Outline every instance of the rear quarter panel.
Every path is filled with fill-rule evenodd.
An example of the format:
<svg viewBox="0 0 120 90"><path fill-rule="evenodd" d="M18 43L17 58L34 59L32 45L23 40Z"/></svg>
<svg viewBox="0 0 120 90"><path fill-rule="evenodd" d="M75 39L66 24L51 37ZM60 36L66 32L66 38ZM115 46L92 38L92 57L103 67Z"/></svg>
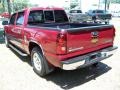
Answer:
<svg viewBox="0 0 120 90"><path fill-rule="evenodd" d="M25 28L25 32L24 33L26 34L24 34L26 37L26 39L24 43L24 47L25 49L28 53L29 54L30 54L29 49L29 44L31 41L37 43L41 48L43 52L43 54L48 62L51 64L49 65L55 65L53 66L59 67L60 65L60 61L57 55L56 54L56 42L57 36L59 31L53 30L42 29L36 28Z"/></svg>
<svg viewBox="0 0 120 90"><path fill-rule="evenodd" d="M25 35L26 36L25 47L26 51L30 52L28 50L29 42L31 41L35 42L34 41L39 44L42 48L44 52L55 54L56 54L56 43L57 35L59 31L54 30L50 30L37 28L25 28L24 36Z"/></svg>

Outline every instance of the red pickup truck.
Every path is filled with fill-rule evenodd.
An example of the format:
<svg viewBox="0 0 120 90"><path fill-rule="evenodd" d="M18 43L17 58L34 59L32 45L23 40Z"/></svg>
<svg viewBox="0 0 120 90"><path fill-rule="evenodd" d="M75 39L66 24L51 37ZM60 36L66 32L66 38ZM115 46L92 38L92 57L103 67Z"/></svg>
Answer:
<svg viewBox="0 0 120 90"><path fill-rule="evenodd" d="M33 68L34 71L41 76L43 76L54 70L55 66L65 70L73 70L81 67L85 67L90 65L94 65L98 63L100 61L113 55L113 51L118 48L114 46L113 47L113 43L115 35L115 30L113 26L113 25L96 24L92 24L70 23L64 10L60 8L28 8L21 11L17 12L12 15L10 20L9 23L5 21L2 23L6 26L4 27L5 35L5 40L6 46L10 47L23 56L31 56L31 60Z"/></svg>

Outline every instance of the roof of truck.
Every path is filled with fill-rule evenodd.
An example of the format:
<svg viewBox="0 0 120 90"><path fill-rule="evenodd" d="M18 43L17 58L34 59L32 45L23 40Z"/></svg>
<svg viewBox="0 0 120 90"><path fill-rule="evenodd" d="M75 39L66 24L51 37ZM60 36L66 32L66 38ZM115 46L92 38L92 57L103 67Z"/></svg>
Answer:
<svg viewBox="0 0 120 90"><path fill-rule="evenodd" d="M15 13L24 11L28 10L32 11L37 10L65 10L63 8L55 7L33 7L31 8L26 8L15 12ZM13 14L14 14L14 13L13 12Z"/></svg>
<svg viewBox="0 0 120 90"><path fill-rule="evenodd" d="M30 8L30 10L63 10L63 8L53 7L33 7L35 8Z"/></svg>
<svg viewBox="0 0 120 90"><path fill-rule="evenodd" d="M53 7L38 7L26 8L22 10L19 10L21 11L28 10L32 11L33 10L65 10L63 8L55 7L51 6ZM18 12L19 12L19 11L18 11Z"/></svg>

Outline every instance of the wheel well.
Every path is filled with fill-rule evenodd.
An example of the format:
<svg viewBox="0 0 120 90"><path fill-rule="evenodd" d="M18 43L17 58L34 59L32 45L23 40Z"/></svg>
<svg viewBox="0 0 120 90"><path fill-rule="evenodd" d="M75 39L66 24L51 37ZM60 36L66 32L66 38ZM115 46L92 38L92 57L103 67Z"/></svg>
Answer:
<svg viewBox="0 0 120 90"><path fill-rule="evenodd" d="M42 50L41 47L37 44L33 42L30 42L29 45L29 50L30 54L32 50L35 46L36 47L40 48L42 54Z"/></svg>

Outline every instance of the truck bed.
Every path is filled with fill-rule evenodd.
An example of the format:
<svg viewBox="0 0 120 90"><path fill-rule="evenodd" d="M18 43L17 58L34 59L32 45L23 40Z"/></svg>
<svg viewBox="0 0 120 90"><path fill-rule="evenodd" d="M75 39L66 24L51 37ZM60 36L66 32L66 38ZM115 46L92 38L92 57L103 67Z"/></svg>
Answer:
<svg viewBox="0 0 120 90"><path fill-rule="evenodd" d="M73 23L65 23L60 24L56 23L55 24L51 23L53 24L49 24L31 25L28 27L33 28L38 28L38 30L46 31L50 33L51 31L49 30L61 31L63 29L65 31L67 31L67 53L71 53L71 52L73 53L74 51L74 56L80 55L83 54L94 51L96 51L103 48L107 47L112 46L112 45L114 38L114 29L113 25L97 24L89 24ZM50 38L51 38L51 36L47 36ZM53 35L56 37L58 36ZM67 57L66 55L65 57Z"/></svg>
<svg viewBox="0 0 120 90"><path fill-rule="evenodd" d="M74 32L80 30L78 31L88 30L86 31L91 30L95 30L95 29L99 30L105 28L103 29L108 28L114 27L113 26L113 25L99 24L89 24L91 23L88 24L84 23L86 24L82 23L45 23L43 24L36 24L28 25L28 27L32 28L30 27L43 28L50 29L59 30L63 29L69 31L73 31Z"/></svg>

